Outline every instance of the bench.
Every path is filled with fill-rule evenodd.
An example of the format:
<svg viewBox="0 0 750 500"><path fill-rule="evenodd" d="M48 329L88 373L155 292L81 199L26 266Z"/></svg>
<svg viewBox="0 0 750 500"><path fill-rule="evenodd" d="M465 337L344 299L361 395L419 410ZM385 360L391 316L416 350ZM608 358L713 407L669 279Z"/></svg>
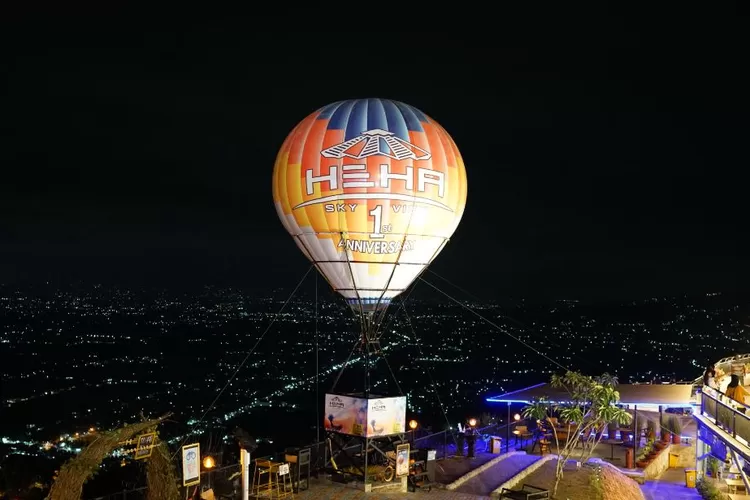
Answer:
<svg viewBox="0 0 750 500"><path fill-rule="evenodd" d="M526 500L549 499L549 491L535 486L524 484L521 490L511 490L504 487L499 497L500 499L517 500Z"/></svg>

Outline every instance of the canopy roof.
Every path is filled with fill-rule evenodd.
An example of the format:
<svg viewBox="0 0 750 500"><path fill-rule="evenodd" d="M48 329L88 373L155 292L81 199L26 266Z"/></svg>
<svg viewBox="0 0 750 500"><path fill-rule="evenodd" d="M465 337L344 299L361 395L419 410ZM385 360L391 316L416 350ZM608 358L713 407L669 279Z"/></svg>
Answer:
<svg viewBox="0 0 750 500"><path fill-rule="evenodd" d="M616 389L620 392L620 404L639 405L684 406L688 406L694 402L692 396L693 384L618 384ZM552 388L548 383L543 383L497 396L485 398L487 402L494 403L498 402L515 403L529 403L543 397L552 402L561 403L567 402L569 395L564 389Z"/></svg>

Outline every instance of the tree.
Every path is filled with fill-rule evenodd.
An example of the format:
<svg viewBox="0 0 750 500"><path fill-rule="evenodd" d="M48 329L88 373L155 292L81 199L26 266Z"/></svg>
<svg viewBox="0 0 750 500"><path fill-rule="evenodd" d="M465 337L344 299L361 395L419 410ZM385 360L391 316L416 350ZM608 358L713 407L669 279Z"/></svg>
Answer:
<svg viewBox="0 0 750 500"><path fill-rule="evenodd" d="M62 466L53 483L48 496L49 500L80 500L84 484L99 471L100 463L115 450L123 446L123 441L132 439L144 432L156 431L158 425L168 418L171 414L167 414L159 418L128 425L109 432L98 432L91 438L91 442L76 456L68 461ZM167 500L180 498L172 463L165 445L158 445L155 450L157 453L148 459L155 464L149 463L148 474L149 498L157 498ZM152 490L160 495L152 494ZM160 486L159 481L165 483Z"/></svg>
<svg viewBox="0 0 750 500"><path fill-rule="evenodd" d="M559 483L563 476L564 465L573 454L579 443L584 445L581 454L581 459L590 457L593 450L602 438L602 434L592 439L587 454L585 443L580 441L584 435L588 436L604 428L609 423L628 424L633 417L625 410L616 406L620 398L616 389L617 378L606 373L598 377L585 376L578 372L567 371L564 375L552 375L550 387L557 389L562 389L566 395L565 401L551 402L544 398L527 405L523 410L524 417L547 422L552 429L558 453L555 482L552 495L555 496ZM550 419L556 414L568 424L568 434L561 446L556 427Z"/></svg>

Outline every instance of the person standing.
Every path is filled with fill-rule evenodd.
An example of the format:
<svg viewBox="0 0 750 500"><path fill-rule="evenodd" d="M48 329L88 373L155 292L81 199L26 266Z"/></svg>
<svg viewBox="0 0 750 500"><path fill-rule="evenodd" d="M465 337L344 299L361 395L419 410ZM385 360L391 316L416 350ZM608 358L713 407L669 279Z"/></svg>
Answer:
<svg viewBox="0 0 750 500"><path fill-rule="evenodd" d="M715 369L713 365L710 365L705 371L703 377L703 385L711 388L717 390L719 389L718 383L716 379L716 373Z"/></svg>
<svg viewBox="0 0 750 500"><path fill-rule="evenodd" d="M742 403L743 406L736 409L744 414L746 410L745 406L745 399L749 394L748 392L740 382L739 376L735 374L731 374L731 380L726 391L726 396L735 401Z"/></svg>

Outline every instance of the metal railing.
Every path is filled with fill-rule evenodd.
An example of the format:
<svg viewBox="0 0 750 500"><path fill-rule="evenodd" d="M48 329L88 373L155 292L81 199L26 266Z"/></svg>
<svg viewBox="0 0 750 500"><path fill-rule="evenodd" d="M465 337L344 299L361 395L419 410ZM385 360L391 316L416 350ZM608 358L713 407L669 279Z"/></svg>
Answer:
<svg viewBox="0 0 750 500"><path fill-rule="evenodd" d="M457 454L458 438L457 440L458 431L455 429L448 429L420 437L416 437L412 440L414 448L429 449L436 449L436 459L441 459L448 458ZM507 424L497 423L476 429L477 439L476 452L480 453L489 451L490 443L490 439L493 435L497 435L504 441L506 440L505 431Z"/></svg>
<svg viewBox="0 0 750 500"><path fill-rule="evenodd" d="M405 432L405 438L410 442L414 448L429 449L436 449L436 459L448 458L457 454L458 431L454 428L433 433L427 433L423 430ZM201 472L201 484L203 488L210 485L214 490L217 498L230 498L238 492L239 482L236 478L240 471L240 464L233 464L215 469ZM476 453L488 452L490 448L490 437L496 435L506 440L505 432L507 425L498 423L476 429L477 438ZM97 497L89 497L89 500L146 500L147 487L143 486L135 489L125 489L119 492ZM327 440L305 446L311 450L311 461L313 470L320 469L324 466L330 454ZM252 457L253 461L257 459L283 460L284 451L260 457ZM196 487L180 487L182 496L192 493ZM344 451L356 451L362 448L361 443L350 447Z"/></svg>
<svg viewBox="0 0 750 500"><path fill-rule="evenodd" d="M733 363L743 363L745 364L750 363L750 353L743 354L739 354L723 358L713 364L714 367L721 370L726 373L731 373L731 368ZM693 384L698 385L703 385L703 375L702 375L693 381Z"/></svg>
<svg viewBox="0 0 750 500"><path fill-rule="evenodd" d="M708 387L703 387L701 394L701 414L710 418L721 428L735 439L740 438L746 443L750 443L750 415L746 414L749 407L742 403L729 399L727 396L716 390Z"/></svg>

